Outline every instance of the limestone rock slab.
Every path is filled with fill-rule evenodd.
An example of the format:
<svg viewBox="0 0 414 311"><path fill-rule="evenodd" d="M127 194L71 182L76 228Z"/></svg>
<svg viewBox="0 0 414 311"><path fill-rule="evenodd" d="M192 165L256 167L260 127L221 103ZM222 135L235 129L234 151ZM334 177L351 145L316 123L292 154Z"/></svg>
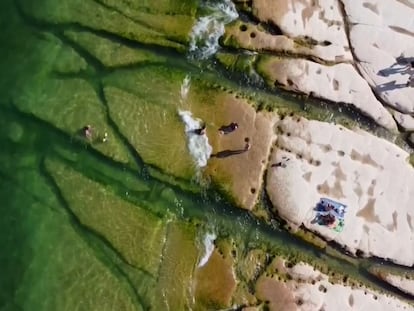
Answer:
<svg viewBox="0 0 414 311"><path fill-rule="evenodd" d="M408 1L394 1L390 0L380 1L358 2L343 0L347 20L350 25L349 35L352 48L356 57L356 61L364 78L368 81L375 91L386 103L403 112L408 113L414 112L414 104L412 100L414 93L414 88L406 86L409 76L414 73L414 69L410 64L414 59L414 25L413 21L414 5Z"/></svg>
<svg viewBox="0 0 414 311"><path fill-rule="evenodd" d="M278 265L260 275L255 283L255 295L262 301L266 301L266 307L270 310L318 310L322 309L327 310L350 310L370 308L377 310L412 310L412 305L393 296L376 291L365 286L335 281L331 277L308 264L303 262L296 263L298 264L286 266L285 262L282 257L277 257L273 260Z"/></svg>
<svg viewBox="0 0 414 311"><path fill-rule="evenodd" d="M396 125L391 115L375 97L368 84L357 72L353 66L349 64L339 64L331 66L326 66L309 61L300 59L282 59L274 57L262 57L258 65L258 71L265 77L270 85L281 85L286 89L311 95L334 102L343 103L354 106L363 113L372 118L375 122L384 127L391 130L396 130Z"/></svg>
<svg viewBox="0 0 414 311"><path fill-rule="evenodd" d="M252 12L260 21L269 22L279 27L284 34L292 38L302 38L317 45L335 47L337 55L344 59L351 59L352 57L349 48L340 6L338 1L331 0L309 1L311 0L299 1L292 0L286 1L258 0L252 1Z"/></svg>
<svg viewBox="0 0 414 311"><path fill-rule="evenodd" d="M408 131L414 131L414 117L410 115L401 113L397 111L394 111L393 114L394 118L399 125L400 126L405 130Z"/></svg>
<svg viewBox="0 0 414 311"><path fill-rule="evenodd" d="M340 62L350 62L353 60L351 53L343 53L343 50L333 45L329 45L311 44L303 40L299 40L285 35L278 35L272 34L266 31L259 26L249 23L245 23L239 21L226 26L226 31L223 37L223 44L233 47L241 48L253 51L264 52L271 52L291 54L314 59L317 61Z"/></svg>
<svg viewBox="0 0 414 311"><path fill-rule="evenodd" d="M278 136L270 163L281 163L275 167L270 166L267 175L267 190L271 200L279 215L294 226L303 226L322 235L327 239L335 241L354 254L359 250L366 256L376 256L388 259L400 264L411 266L414 262L414 226L413 222L414 212L412 202L414 195L411 186L414 181L414 169L407 161L409 154L392 143L362 131L352 131L341 126L295 117L287 117L277 123ZM315 208L321 197L327 197L347 205L345 216L345 226L342 232L337 232L327 227L311 222L315 217Z"/></svg>

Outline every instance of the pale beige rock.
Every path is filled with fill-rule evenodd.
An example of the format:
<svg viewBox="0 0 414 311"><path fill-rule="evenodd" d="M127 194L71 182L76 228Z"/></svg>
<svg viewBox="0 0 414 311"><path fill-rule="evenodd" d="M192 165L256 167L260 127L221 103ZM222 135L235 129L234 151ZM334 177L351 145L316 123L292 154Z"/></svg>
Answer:
<svg viewBox="0 0 414 311"><path fill-rule="evenodd" d="M372 255L389 259L400 264L411 266L414 262L414 211L412 207L414 196L411 186L414 182L414 169L407 161L408 153L389 142L362 131L354 132L340 126L298 118L287 117L276 125L279 132L274 151L271 157L271 163L284 163L277 167L269 167L267 178L267 190L273 204L278 210L279 215L293 225L302 225L344 246L353 253L360 249L367 256ZM314 208L321 197L328 197L347 205L344 230L339 233L327 227L311 223L315 216Z"/></svg>
<svg viewBox="0 0 414 311"><path fill-rule="evenodd" d="M300 262L291 268L287 268L290 275L291 275L293 279L296 279L308 281L319 279L323 277L323 276L320 272L316 270L310 265L306 263Z"/></svg>
<svg viewBox="0 0 414 311"><path fill-rule="evenodd" d="M339 284L332 284L327 279L319 280L315 280L314 284L308 283L300 283L294 286L291 283L291 288L293 287L293 294L296 301L300 301L300 305L299 310L321 310L322 308L327 311L332 310L413 310L412 306L394 297L378 293L365 287L353 288Z"/></svg>
<svg viewBox="0 0 414 311"><path fill-rule="evenodd" d="M403 291L414 296L414 280L405 278L406 277L395 275L389 274L384 278L387 282Z"/></svg>
<svg viewBox="0 0 414 311"><path fill-rule="evenodd" d="M325 61L330 62L351 62L353 59L350 53L343 54L342 50L338 50L337 46L333 45L314 45L304 41L305 40L294 39L284 35L274 35L267 32L255 25L241 22L233 23L227 26L223 41L225 45L234 46L254 51L268 51L280 53L285 53L295 55L299 55L303 57L308 57L321 62Z"/></svg>
<svg viewBox="0 0 414 311"><path fill-rule="evenodd" d="M375 310L413 310L413 306L394 297L385 294L379 293L365 287L361 287L355 288L340 284L332 284L329 280L328 276L314 269L302 268L308 264L302 263L297 264L304 273L301 283L294 280L285 282L275 277L265 275L261 275L256 284L256 294L258 298L264 301L268 301L269 310ZM295 270L295 266L290 270ZM305 271L309 271L307 275Z"/></svg>
<svg viewBox="0 0 414 311"><path fill-rule="evenodd" d="M307 39L311 42L313 41L320 46L331 46L335 49L338 56L344 59L352 59L349 49L339 3L333 0L324 0L314 1L306 0L298 1L294 0L284 1L262 0L254 0L252 3L253 14L260 20L264 22L270 22L277 25L282 31L286 35L292 38L300 38Z"/></svg>
<svg viewBox="0 0 414 311"><path fill-rule="evenodd" d="M259 72L264 76L266 76L269 84L277 83L290 90L307 94L311 94L317 97L329 100L333 102L345 103L354 106L366 115L370 117L381 126L391 130L396 130L396 125L391 115L375 97L366 81L357 73L352 65L346 64L339 64L332 66L326 66L306 60L296 59L281 59L273 57L267 57L262 59L258 66Z"/></svg>
<svg viewBox="0 0 414 311"><path fill-rule="evenodd" d="M404 130L409 131L414 131L414 117L410 115L401 113L397 111L394 111L393 114L394 118L396 121Z"/></svg>
<svg viewBox="0 0 414 311"><path fill-rule="evenodd" d="M414 25L413 21L414 7L413 3L409 1L397 1L391 0L360 2L348 0L343 0L348 22L350 25L350 41L359 67L363 76L375 90L378 95L388 104L403 112L410 113L414 112L414 103L412 99L414 95L414 88L405 87L409 77L414 72L414 68L409 69L409 66L397 63L397 58L403 54L410 62L414 61Z"/></svg>

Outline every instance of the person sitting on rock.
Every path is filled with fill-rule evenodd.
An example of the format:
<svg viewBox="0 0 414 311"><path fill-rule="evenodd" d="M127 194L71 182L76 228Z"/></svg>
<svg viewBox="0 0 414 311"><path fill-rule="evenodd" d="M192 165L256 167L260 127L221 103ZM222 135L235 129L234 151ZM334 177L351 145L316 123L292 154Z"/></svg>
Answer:
<svg viewBox="0 0 414 311"><path fill-rule="evenodd" d="M228 125L224 125L219 128L220 135L221 134L228 134L234 131L238 128L238 124L234 122L233 122Z"/></svg>
<svg viewBox="0 0 414 311"><path fill-rule="evenodd" d="M334 224L336 219L334 215L330 213L329 213L325 215L319 215L319 222L321 225L330 226Z"/></svg>

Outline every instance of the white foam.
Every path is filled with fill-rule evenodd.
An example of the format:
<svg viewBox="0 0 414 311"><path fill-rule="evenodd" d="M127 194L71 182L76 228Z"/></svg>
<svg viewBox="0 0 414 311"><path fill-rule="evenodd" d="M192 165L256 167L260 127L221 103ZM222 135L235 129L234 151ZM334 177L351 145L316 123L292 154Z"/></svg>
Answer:
<svg viewBox="0 0 414 311"><path fill-rule="evenodd" d="M192 29L190 37L190 46L189 50L191 55L201 59L207 58L215 53L219 46L218 42L220 37L223 35L225 30L224 26L239 17L234 4L231 0L222 0L224 1L215 4L206 5L206 8L209 13L208 15L199 17Z"/></svg>
<svg viewBox="0 0 414 311"><path fill-rule="evenodd" d="M203 240L204 252L203 256L200 260L198 266L199 267L201 267L205 265L209 259L214 250L214 242L217 237L216 234L212 233L206 233Z"/></svg>
<svg viewBox="0 0 414 311"><path fill-rule="evenodd" d="M187 74L183 81L181 85L181 91L180 89L181 98L184 102L187 99L188 93L190 89L190 87L191 77L188 75Z"/></svg>
<svg viewBox="0 0 414 311"><path fill-rule="evenodd" d="M201 168L206 166L212 152L212 148L209 143L207 135L198 135L194 133L194 130L199 129L203 124L202 120L193 118L191 112L187 111L179 110L179 114L181 118L185 125L185 129L187 137L187 145L190 153L197 167Z"/></svg>

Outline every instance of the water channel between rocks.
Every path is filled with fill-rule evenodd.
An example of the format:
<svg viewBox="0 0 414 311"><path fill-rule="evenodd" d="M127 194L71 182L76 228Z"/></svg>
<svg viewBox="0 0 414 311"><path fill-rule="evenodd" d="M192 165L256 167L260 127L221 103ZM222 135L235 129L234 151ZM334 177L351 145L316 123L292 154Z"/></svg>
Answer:
<svg viewBox="0 0 414 311"><path fill-rule="evenodd" d="M198 172L186 150L186 137L177 110L195 110L213 116L217 113L211 106L197 106L199 102L208 102L215 92L234 94L264 107L317 115L321 119L354 122L357 118L366 129L375 126L361 116L327 108L325 104L312 100L305 101L286 94L278 94L264 87L262 81L225 71L213 56L223 25L237 16L224 0L223 16L207 5L200 10L219 15L213 20L198 17L199 27L212 27L216 33L205 47L196 46L207 35L198 29L193 40L181 39L180 26L197 22L195 3L175 7L162 0L169 10L178 10L177 16L184 16L173 35L161 36L163 25L146 19L145 14L155 13L137 5L134 11L122 14L114 1L85 1L87 11L99 5L96 15L82 11L82 1L64 1L60 7L52 1L39 2L5 0L0 5L0 35L2 46L0 53L0 123L2 127L0 134L0 196L2 210L0 244L0 310L178 310L191 306L202 311L209 296L192 283L195 278L201 285L202 279L194 270L205 265L215 246L226 260L231 257L236 267L253 250L265 252L266 265L277 255L294 263L303 261L311 263L334 278L347 279L406 298L403 293L375 279L364 269L375 260L356 260L341 256L333 246L329 253L290 234L278 220L270 223L237 206ZM130 33L149 26L158 27L156 32L142 30L137 39L126 30L128 22L120 26L102 25L108 10L120 19L125 14L137 14L141 19ZM108 133L108 142L84 140L81 130L90 122L100 141ZM269 213L268 198L262 197L263 214ZM172 18L160 8L160 18ZM182 87L188 78L190 93ZM76 14L86 16L72 21ZM151 42L153 36L160 40ZM88 26L88 19L95 20Z"/></svg>

